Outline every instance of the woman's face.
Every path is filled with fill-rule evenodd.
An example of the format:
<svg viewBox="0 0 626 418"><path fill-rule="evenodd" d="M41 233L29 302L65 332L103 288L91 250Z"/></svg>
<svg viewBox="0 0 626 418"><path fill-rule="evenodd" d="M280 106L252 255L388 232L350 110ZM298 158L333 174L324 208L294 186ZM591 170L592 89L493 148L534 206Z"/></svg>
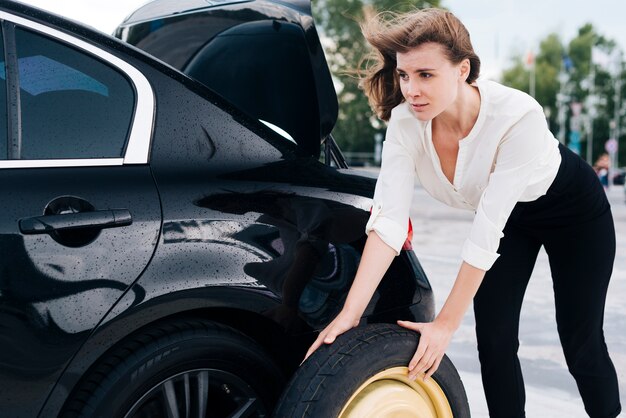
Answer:
<svg viewBox="0 0 626 418"><path fill-rule="evenodd" d="M396 69L403 96L418 119L424 121L431 120L451 107L455 101L460 87L465 82L469 68L469 63L453 64L445 55L444 47L437 43L425 43L405 53L396 53L397 65Z"/></svg>

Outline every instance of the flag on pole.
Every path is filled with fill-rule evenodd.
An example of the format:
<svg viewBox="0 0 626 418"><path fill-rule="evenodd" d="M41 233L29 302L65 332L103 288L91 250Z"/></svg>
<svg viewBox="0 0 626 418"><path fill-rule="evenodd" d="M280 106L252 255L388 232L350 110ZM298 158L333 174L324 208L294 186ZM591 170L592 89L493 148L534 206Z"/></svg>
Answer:
<svg viewBox="0 0 626 418"><path fill-rule="evenodd" d="M525 68L528 69L533 68L535 64L535 57L533 51L528 51L525 57L524 64L525 64Z"/></svg>
<svg viewBox="0 0 626 418"><path fill-rule="evenodd" d="M571 71L574 67L573 63L571 59L568 55L563 55L562 59L562 63L563 67L567 73L568 72Z"/></svg>

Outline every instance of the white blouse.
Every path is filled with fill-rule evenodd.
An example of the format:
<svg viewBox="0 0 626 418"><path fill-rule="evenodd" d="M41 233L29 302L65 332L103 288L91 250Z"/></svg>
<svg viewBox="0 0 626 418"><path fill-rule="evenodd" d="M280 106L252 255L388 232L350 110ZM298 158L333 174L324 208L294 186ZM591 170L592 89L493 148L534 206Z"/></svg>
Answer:
<svg viewBox="0 0 626 418"><path fill-rule="evenodd" d="M520 91L486 80L477 80L476 85L480 91L481 102L477 121L467 137L460 140L454 178L452 183L445 177L432 141L431 121L423 122L416 118L405 101L392 110L383 146L381 170L377 181L372 212L365 232L376 231L383 241L398 253L407 237L407 227L416 174L427 193L449 206L476 211L469 237L465 241L461 256L464 261L480 269L489 270L498 257L497 251L505 224L516 203L535 200L546 193L556 176L561 160L558 143L548 128L542 108L532 97Z"/></svg>

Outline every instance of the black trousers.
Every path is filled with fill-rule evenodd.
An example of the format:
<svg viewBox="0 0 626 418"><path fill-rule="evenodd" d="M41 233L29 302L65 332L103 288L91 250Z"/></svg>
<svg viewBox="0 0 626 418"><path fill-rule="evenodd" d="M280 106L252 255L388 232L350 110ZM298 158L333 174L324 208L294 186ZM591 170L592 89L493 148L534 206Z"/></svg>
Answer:
<svg viewBox="0 0 626 418"><path fill-rule="evenodd" d="M561 145L562 162L557 175L547 194L532 202L521 202L516 205L505 227L498 251L500 256L486 275L474 300L477 340L484 389L491 418L524 418L525 390L517 353L519 344L518 335L520 313L523 297L539 251L543 244L548 255L553 282L558 332L569 371L575 379L586 410L590 417L616 417L621 410L616 372L609 357L603 334L603 322L606 294L615 256L615 231L609 204L605 192L592 168L578 156Z"/></svg>

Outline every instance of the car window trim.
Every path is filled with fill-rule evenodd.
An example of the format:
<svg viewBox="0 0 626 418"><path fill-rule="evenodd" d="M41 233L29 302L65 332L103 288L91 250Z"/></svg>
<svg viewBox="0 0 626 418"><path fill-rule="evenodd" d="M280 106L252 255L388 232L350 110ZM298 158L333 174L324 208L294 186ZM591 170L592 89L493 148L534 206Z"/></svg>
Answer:
<svg viewBox="0 0 626 418"><path fill-rule="evenodd" d="M7 159L13 159L18 158L21 154L22 135L20 106L21 96L19 89L19 76L18 71L15 35L14 28L10 27L12 23L8 21L2 21L2 32L4 44L4 53L7 101L7 113L8 139L8 146ZM15 103L15 106L10 106L10 103Z"/></svg>
<svg viewBox="0 0 626 418"><path fill-rule="evenodd" d="M0 169L5 168L36 168L59 167L74 167L107 166L120 166L126 164L123 158L104 158L100 159L52 159L30 160L6 160L0 161Z"/></svg>
<svg viewBox="0 0 626 418"><path fill-rule="evenodd" d="M103 50L96 46L61 31L4 11L0 9L0 19L9 22L22 26L64 42L97 57L126 75L135 90L136 98L132 122L125 152L123 158L79 159L22 160L0 160L0 168L43 167L60 167L114 165L120 165L119 160L124 164L148 164L151 138L155 114L155 99L153 90L147 78L135 67L112 54Z"/></svg>

